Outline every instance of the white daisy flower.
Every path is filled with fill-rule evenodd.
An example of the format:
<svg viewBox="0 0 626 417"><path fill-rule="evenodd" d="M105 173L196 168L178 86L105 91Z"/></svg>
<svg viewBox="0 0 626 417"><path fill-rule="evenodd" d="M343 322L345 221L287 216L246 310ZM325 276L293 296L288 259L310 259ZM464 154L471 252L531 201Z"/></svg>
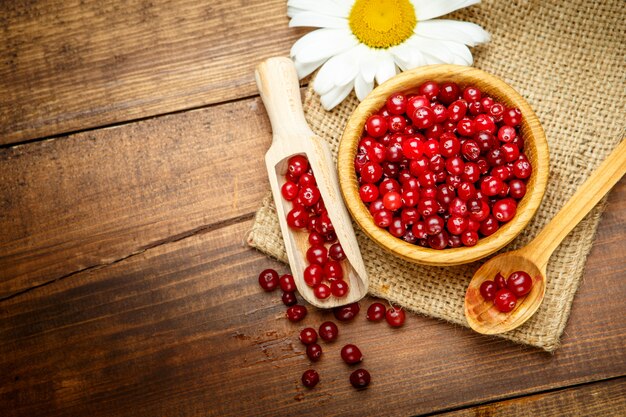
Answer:
<svg viewBox="0 0 626 417"><path fill-rule="evenodd" d="M289 0L287 4L291 27L303 26L320 28L305 35L293 45L291 51L300 79L322 66L314 82L314 90L320 95L323 107L328 111L344 100L353 88L359 100L363 100L373 88L375 83L382 83L402 71L423 65L446 63L465 65L472 65L473 59L468 47L487 42L490 38L489 34L475 23L434 18L480 2L480 0Z"/></svg>

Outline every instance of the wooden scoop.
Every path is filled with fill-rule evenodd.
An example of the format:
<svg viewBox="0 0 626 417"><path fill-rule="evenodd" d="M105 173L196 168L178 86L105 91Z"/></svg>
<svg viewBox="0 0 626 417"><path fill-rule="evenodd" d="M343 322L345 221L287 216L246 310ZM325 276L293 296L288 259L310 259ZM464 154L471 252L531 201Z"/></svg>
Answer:
<svg viewBox="0 0 626 417"><path fill-rule="evenodd" d="M499 334L516 328L528 320L538 309L544 297L546 286L546 268L549 258L562 241L571 231L618 181L626 172L626 140L624 140L591 175L574 195L536 237L526 247L496 256L485 263L474 275L467 290L465 300L465 315L471 328L482 334ZM533 286L530 293L518 299L518 303L514 310L508 313L499 312L491 301L484 300L479 291L480 285L486 280L492 280L499 271L506 279L513 271L526 271L533 279Z"/></svg>
<svg viewBox="0 0 626 417"><path fill-rule="evenodd" d="M290 265L298 290L304 299L316 307L329 308L344 305L360 300L367 292L369 282L349 215L341 198L335 166L331 153L326 142L314 134L305 120L301 102L298 78L293 62L289 58L275 57L262 62L255 70L256 82L269 117L273 131L273 142L265 157L269 179ZM294 155L305 155L308 159L330 219L347 258L342 263L344 278L349 285L349 292L346 297L339 298L332 296L324 300L316 298L311 287L307 285L303 279L303 273L308 264L305 255L308 248L308 232L291 230L285 219L293 204L282 197L281 188L285 181L288 158Z"/></svg>

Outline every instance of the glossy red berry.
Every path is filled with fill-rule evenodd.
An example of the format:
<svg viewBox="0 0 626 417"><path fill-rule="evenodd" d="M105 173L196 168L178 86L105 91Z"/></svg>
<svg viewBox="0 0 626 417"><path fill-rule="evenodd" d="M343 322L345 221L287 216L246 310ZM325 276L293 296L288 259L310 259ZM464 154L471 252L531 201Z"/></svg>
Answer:
<svg viewBox="0 0 626 417"><path fill-rule="evenodd" d="M500 222L507 222L511 220L516 214L517 204L514 199L510 198L505 198L495 202L492 207L492 212L496 219Z"/></svg>
<svg viewBox="0 0 626 417"><path fill-rule="evenodd" d="M275 290L279 285L279 275L275 270L271 269L265 269L259 274L258 281L260 286L266 291L270 292Z"/></svg>
<svg viewBox="0 0 626 417"><path fill-rule="evenodd" d="M320 245L318 246L313 246L308 249L306 253L306 258L310 264L317 264L322 266L326 263L328 256L328 251L325 246Z"/></svg>
<svg viewBox="0 0 626 417"><path fill-rule="evenodd" d="M382 116L376 114L369 117L366 122L365 127L366 132L372 137L377 138L383 136L387 131L388 126L386 119Z"/></svg>
<svg viewBox="0 0 626 417"><path fill-rule="evenodd" d="M326 321L319 326L318 332L319 336L326 342L331 342L337 339L339 333L338 328L336 324L330 321Z"/></svg>
<svg viewBox="0 0 626 417"><path fill-rule="evenodd" d="M430 127L435 124L435 115L432 109L429 107L423 106L425 107L420 107L415 110L412 115L410 115L412 119L415 126L421 129L425 129Z"/></svg>
<svg viewBox="0 0 626 417"><path fill-rule="evenodd" d="M361 389L366 388L370 383L371 377L368 371L364 369L358 369L351 373L349 380L351 384L354 388Z"/></svg>
<svg viewBox="0 0 626 417"><path fill-rule="evenodd" d="M331 291L332 295L338 298L339 298L343 297L347 295L349 291L349 286L347 282L343 280L339 279L335 280L331 283Z"/></svg>
<svg viewBox="0 0 626 417"><path fill-rule="evenodd" d="M283 292L282 296L281 297L282 302L288 307L297 304L297 298L295 294L295 292Z"/></svg>
<svg viewBox="0 0 626 417"><path fill-rule="evenodd" d="M506 279L501 273L497 273L494 279L494 281L498 290L501 289L506 288Z"/></svg>
<svg viewBox="0 0 626 417"><path fill-rule="evenodd" d="M340 321L349 321L355 318L358 314L360 310L360 307L358 303L352 303L344 306L333 308L333 313L336 319Z"/></svg>
<svg viewBox="0 0 626 417"><path fill-rule="evenodd" d="M374 185L370 183L367 183L360 186L359 195L362 201L367 202L365 203L371 202L377 199L379 194L378 188Z"/></svg>
<svg viewBox="0 0 626 417"><path fill-rule="evenodd" d="M420 86L418 90L419 94L425 96L430 100L434 100L437 96L439 92L439 86L436 82L432 81L426 81Z"/></svg>
<svg viewBox="0 0 626 417"><path fill-rule="evenodd" d="M509 108L507 109L506 109L502 116L502 120L506 125L513 126L519 126L522 120L522 116L521 111L517 108Z"/></svg>
<svg viewBox="0 0 626 417"><path fill-rule="evenodd" d="M519 200L519 199L523 198L526 193L526 184L522 181L518 179L514 179L509 182L509 195L514 198Z"/></svg>
<svg viewBox="0 0 626 417"><path fill-rule="evenodd" d="M496 292L494 300L494 304L500 312L508 312L512 311L515 307L517 302L517 298L511 290L504 288L506 289L501 289Z"/></svg>
<svg viewBox="0 0 626 417"><path fill-rule="evenodd" d="M523 271L515 271L508 277L506 285L509 290L512 291L515 296L519 297L523 296L527 294L531 291L533 285L533 281L529 274Z"/></svg>
<svg viewBox="0 0 626 417"><path fill-rule="evenodd" d="M313 290L315 297L319 299L326 299L331 296L331 291L329 286L325 284L321 283L321 284L316 285Z"/></svg>
<svg viewBox="0 0 626 417"><path fill-rule="evenodd" d="M386 107L391 114L397 115L401 115L406 111L407 101L406 96L401 93L395 93L388 97L386 103Z"/></svg>
<svg viewBox="0 0 626 417"><path fill-rule="evenodd" d="M388 210L394 211L399 209L402 205L402 197L400 193L393 191L386 193L383 197L383 203L384 207Z"/></svg>
<svg viewBox="0 0 626 417"><path fill-rule="evenodd" d="M318 337L317 333L314 328L309 327L301 330L299 337L300 340L303 344L308 345L315 343L316 343Z"/></svg>
<svg viewBox="0 0 626 417"><path fill-rule="evenodd" d="M489 280L485 280L480 286L480 293L485 300L490 301L494 300L495 296L496 293L498 289L494 281Z"/></svg>
<svg viewBox="0 0 626 417"><path fill-rule="evenodd" d="M320 284L325 278L322 266L317 264L311 264L306 267L303 274L303 278L306 284L310 287L314 287Z"/></svg>
<svg viewBox="0 0 626 417"><path fill-rule="evenodd" d="M308 161L306 157L302 155L295 155L288 160L288 166L287 170L290 175L294 178L298 178L308 170L309 166Z"/></svg>
<svg viewBox="0 0 626 417"><path fill-rule="evenodd" d="M303 385L304 386L308 388L312 388L316 386L319 382L320 378L319 379L319 375L315 370L309 369L303 373L301 380Z"/></svg>
<svg viewBox="0 0 626 417"><path fill-rule="evenodd" d="M380 321L384 319L385 318L386 310L385 306L381 303L372 303L368 308L366 316L366 319L370 321Z"/></svg>
<svg viewBox="0 0 626 417"><path fill-rule="evenodd" d="M396 307L391 307L387 310L385 318L388 324L393 327L399 327L403 325L405 321L406 315L403 309Z"/></svg>
<svg viewBox="0 0 626 417"><path fill-rule="evenodd" d="M305 208L301 206L296 206L289 211L287 215L287 223L289 227L296 229L306 228L309 219L309 215Z"/></svg>
<svg viewBox="0 0 626 417"><path fill-rule="evenodd" d="M341 350L341 357L346 363L350 365L358 363L363 360L363 356L359 348L355 345L351 344L346 344Z"/></svg>
<svg viewBox="0 0 626 417"><path fill-rule="evenodd" d="M343 274L343 270L339 261L329 260L324 264L324 273L327 279L342 279L344 275Z"/></svg>
<svg viewBox="0 0 626 417"><path fill-rule="evenodd" d="M296 198L299 190L298 185L290 181L286 181L281 188L281 193L283 197L284 198L289 201L290 201Z"/></svg>
<svg viewBox="0 0 626 417"><path fill-rule="evenodd" d="M316 362L320 360L323 352L321 346L316 343L312 343L307 345L306 349L306 353L308 357L312 362Z"/></svg>
<svg viewBox="0 0 626 417"><path fill-rule="evenodd" d="M440 85L439 93L438 98L443 104L448 105L460 97L460 89L455 83L447 82Z"/></svg>
<svg viewBox="0 0 626 417"><path fill-rule="evenodd" d="M284 292L292 292L297 290L296 285L293 276L290 274L285 274L279 277L279 284L281 288Z"/></svg>
<svg viewBox="0 0 626 417"><path fill-rule="evenodd" d="M290 307L287 309L286 315L289 320L293 322L297 322L302 320L306 317L307 313L307 310L305 306L299 305L295 305Z"/></svg>

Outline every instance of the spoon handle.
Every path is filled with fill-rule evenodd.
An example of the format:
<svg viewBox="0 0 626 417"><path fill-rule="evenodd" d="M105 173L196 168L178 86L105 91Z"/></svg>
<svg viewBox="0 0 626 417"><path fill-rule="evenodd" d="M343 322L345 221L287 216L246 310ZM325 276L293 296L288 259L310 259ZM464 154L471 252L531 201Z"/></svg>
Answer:
<svg viewBox="0 0 626 417"><path fill-rule="evenodd" d="M279 142L296 137L307 138L313 135L304 117L301 99L298 77L292 60L285 57L272 57L258 65L255 72L256 83L271 122L274 142Z"/></svg>
<svg viewBox="0 0 626 417"><path fill-rule="evenodd" d="M572 230L619 180L626 172L626 140L623 140L590 176L548 224L526 248L528 254L532 255L538 265L545 267L552 253Z"/></svg>

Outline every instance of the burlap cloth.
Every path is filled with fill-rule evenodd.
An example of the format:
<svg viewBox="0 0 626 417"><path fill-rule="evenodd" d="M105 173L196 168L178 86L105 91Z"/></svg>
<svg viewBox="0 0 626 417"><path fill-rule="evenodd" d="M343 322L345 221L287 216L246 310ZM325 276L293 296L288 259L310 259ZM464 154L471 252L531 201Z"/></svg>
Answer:
<svg viewBox="0 0 626 417"><path fill-rule="evenodd" d="M604 2L583 0L569 1L500 1L492 0L454 13L450 18L471 21L481 25L492 34L492 42L474 49L475 66L501 77L525 97L536 112L546 132L550 150L551 171L546 193L539 211L525 231L504 250L512 249L528 243L562 206L625 134L626 98L625 73L626 65L626 3L622 0ZM387 254L354 226L370 280L369 292L419 313L467 326L463 311L464 290L479 263L455 267L429 267L408 263ZM552 351L558 348L560 336L563 332L604 205L602 202L561 244L550 260L547 272L549 278L544 302L534 317L521 327L500 337ZM305 95L304 109L312 130L328 141L335 152L347 119L358 103L353 95L331 112L324 111L316 94L309 88ZM248 241L250 245L284 262L287 260L271 194L267 195L257 213Z"/></svg>

